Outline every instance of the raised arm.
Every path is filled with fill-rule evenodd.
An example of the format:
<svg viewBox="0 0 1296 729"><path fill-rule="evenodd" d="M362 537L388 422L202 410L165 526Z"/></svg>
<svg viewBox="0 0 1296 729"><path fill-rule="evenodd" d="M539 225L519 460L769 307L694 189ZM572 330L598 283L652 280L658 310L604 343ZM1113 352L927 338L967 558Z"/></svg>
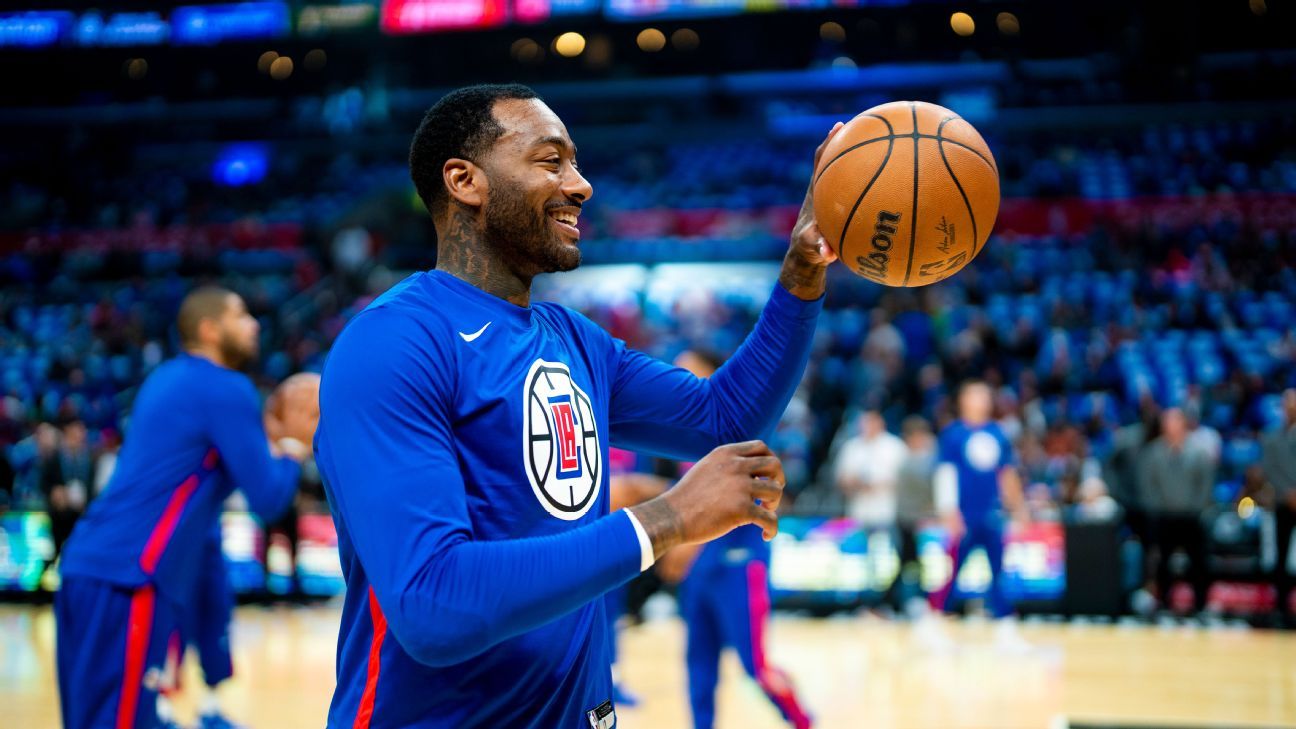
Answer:
<svg viewBox="0 0 1296 729"><path fill-rule="evenodd" d="M702 379L618 344L614 350L611 433L614 445L684 460L695 460L721 444L758 438L773 429L800 381L806 365L825 288L826 268L837 256L821 237L814 219L811 191L808 187L778 282L756 325L735 354L708 379ZM838 123L814 154L815 167L826 144L840 127Z"/></svg>
<svg viewBox="0 0 1296 729"><path fill-rule="evenodd" d="M704 379L616 343L609 431L615 446L682 460L696 460L719 445L761 437L775 426L800 381L808 356L821 301L805 302L793 296L779 284L752 332L737 352L709 378Z"/></svg>

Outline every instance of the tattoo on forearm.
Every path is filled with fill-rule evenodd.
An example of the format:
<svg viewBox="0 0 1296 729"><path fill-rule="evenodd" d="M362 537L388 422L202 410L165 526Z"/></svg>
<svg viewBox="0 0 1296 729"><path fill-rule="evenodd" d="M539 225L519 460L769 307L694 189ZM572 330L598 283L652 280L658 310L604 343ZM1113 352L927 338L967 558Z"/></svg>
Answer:
<svg viewBox="0 0 1296 729"><path fill-rule="evenodd" d="M792 294L804 300L813 300L818 298L824 293L826 285L826 266L809 260L797 250L800 244L794 244L785 256L779 279L781 284Z"/></svg>
<svg viewBox="0 0 1296 729"><path fill-rule="evenodd" d="M666 500L659 497L635 506L630 509L643 527L653 546L655 558L659 558L668 550L682 543L683 539L683 525L680 516Z"/></svg>

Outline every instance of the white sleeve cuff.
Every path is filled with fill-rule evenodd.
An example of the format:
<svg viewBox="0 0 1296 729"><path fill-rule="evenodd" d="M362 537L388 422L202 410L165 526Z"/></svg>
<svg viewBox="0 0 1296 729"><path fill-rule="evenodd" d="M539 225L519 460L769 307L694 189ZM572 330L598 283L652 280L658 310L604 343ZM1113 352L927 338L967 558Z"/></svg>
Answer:
<svg viewBox="0 0 1296 729"><path fill-rule="evenodd" d="M958 476L956 467L951 463L940 463L936 469L933 477L934 503L938 514L944 515L958 510Z"/></svg>
<svg viewBox="0 0 1296 729"><path fill-rule="evenodd" d="M631 524L634 529L640 546L641 556L641 572L648 570L655 562L655 553L653 547L646 531L632 511L627 509L623 511L629 519Z"/></svg>

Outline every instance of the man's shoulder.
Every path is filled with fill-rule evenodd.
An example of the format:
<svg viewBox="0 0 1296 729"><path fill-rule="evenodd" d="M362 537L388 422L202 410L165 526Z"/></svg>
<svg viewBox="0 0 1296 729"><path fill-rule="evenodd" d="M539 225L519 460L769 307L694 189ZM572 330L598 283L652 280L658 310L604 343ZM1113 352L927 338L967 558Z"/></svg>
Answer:
<svg viewBox="0 0 1296 729"><path fill-rule="evenodd" d="M182 389L190 395L215 393L226 394L232 391L241 393L254 392L255 388L250 378L242 372L218 365L201 357L186 354L182 354L159 365L146 379L144 386L163 390Z"/></svg>
<svg viewBox="0 0 1296 729"><path fill-rule="evenodd" d="M397 343L419 343L434 344L450 334L454 328L451 307L431 306L428 292L415 289L423 283L414 274L377 298L352 318L339 336L335 346L376 346L386 349Z"/></svg>

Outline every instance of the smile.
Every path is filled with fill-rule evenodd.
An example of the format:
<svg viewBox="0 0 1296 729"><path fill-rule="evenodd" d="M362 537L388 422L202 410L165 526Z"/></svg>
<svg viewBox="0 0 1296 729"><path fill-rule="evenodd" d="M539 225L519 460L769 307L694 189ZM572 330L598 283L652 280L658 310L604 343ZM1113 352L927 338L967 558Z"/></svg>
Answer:
<svg viewBox="0 0 1296 729"><path fill-rule="evenodd" d="M548 215L557 225L562 231L578 240L580 237L580 232L576 226L578 221L578 214L567 209L549 211Z"/></svg>

